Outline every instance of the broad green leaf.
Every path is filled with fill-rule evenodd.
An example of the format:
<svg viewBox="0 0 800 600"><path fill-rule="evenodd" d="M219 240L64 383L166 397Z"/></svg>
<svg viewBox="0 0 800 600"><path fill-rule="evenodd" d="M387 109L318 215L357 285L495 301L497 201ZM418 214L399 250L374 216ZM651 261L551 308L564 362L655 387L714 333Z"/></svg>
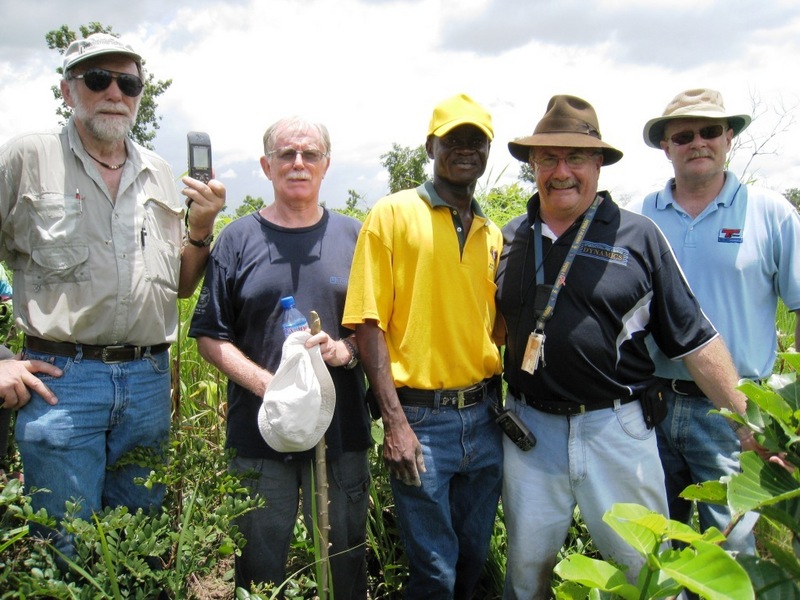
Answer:
<svg viewBox="0 0 800 600"><path fill-rule="evenodd" d="M709 481L688 486L681 492L680 496L688 500L705 502L709 503L725 505L727 502L727 486L719 481Z"/></svg>
<svg viewBox="0 0 800 600"><path fill-rule="evenodd" d="M556 565L554 572L563 579L579 583L585 586L616 594L627 600L638 600L639 592L636 587L627 582L624 572L618 568L606 562L577 554L573 554L565 558Z"/></svg>
<svg viewBox="0 0 800 600"><path fill-rule="evenodd" d="M792 411L791 407L783 400L779 394L750 380L744 380L738 387L748 398L757 404L760 408L776 418L787 420L791 417Z"/></svg>
<svg viewBox="0 0 800 600"><path fill-rule="evenodd" d="M730 555L717 545L697 540L692 547L670 555L672 560L662 562L662 577L669 577L679 584L708 600L753 600L755 596L747 573Z"/></svg>
<svg viewBox="0 0 800 600"><path fill-rule="evenodd" d="M774 464L764 462L755 452L745 452L740 455L740 463L742 472L732 476L728 485L728 492L729 506L734 513L739 514L765 506L775 504L783 500L800 497L800 483L797 479L798 473L791 474L782 468Z"/></svg>
<svg viewBox="0 0 800 600"><path fill-rule="evenodd" d="M667 529L668 519L662 515L638 504L624 503L618 503L613 505L611 509L605 513L603 520L634 549L642 555L645 556L656 551L662 541L663 536Z"/></svg>
<svg viewBox="0 0 800 600"><path fill-rule="evenodd" d="M791 576L778 565L770 561L751 556L740 556L736 559L743 567L750 577L756 597L760 600L800 600L800 580Z"/></svg>
<svg viewBox="0 0 800 600"><path fill-rule="evenodd" d="M686 544L690 544L698 540L712 543L720 544L727 539L716 527L710 527L701 533L697 531L689 525L676 521L670 520L665 534L667 539L679 541Z"/></svg>
<svg viewBox="0 0 800 600"><path fill-rule="evenodd" d="M556 600L588 600L590 591L587 587L572 581L564 581L557 586L555 590L555 596Z"/></svg>
<svg viewBox="0 0 800 600"><path fill-rule="evenodd" d="M765 539L760 540L762 544L768 552L773 562L782 568L786 574L800 581L800 559L791 547L768 538L765 535Z"/></svg>
<svg viewBox="0 0 800 600"><path fill-rule="evenodd" d="M795 352L793 353L778 353L778 356L793 368L795 371L800 372L800 352Z"/></svg>

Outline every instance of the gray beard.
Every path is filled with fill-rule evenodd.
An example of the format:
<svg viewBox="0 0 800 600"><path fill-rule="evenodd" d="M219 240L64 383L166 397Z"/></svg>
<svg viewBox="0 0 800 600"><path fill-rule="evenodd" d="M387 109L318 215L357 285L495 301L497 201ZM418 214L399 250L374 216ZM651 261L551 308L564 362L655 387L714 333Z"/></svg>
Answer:
<svg viewBox="0 0 800 600"><path fill-rule="evenodd" d="M135 118L119 115L112 117L101 115L90 116L86 114L82 107L76 106L74 109L75 116L93 136L102 141L107 142L117 142L123 140L130 132L135 122Z"/></svg>

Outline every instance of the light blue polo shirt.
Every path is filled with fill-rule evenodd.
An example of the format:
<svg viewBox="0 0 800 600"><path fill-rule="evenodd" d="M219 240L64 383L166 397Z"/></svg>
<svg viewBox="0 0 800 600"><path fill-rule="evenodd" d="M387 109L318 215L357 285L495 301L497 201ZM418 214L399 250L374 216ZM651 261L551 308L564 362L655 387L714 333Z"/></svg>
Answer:
<svg viewBox="0 0 800 600"><path fill-rule="evenodd" d="M674 178L662 190L648 195L641 204L636 202L626 208L639 212L655 221L667 238L690 285L705 313L720 333L732 354L741 377L762 378L771 374L777 348L777 337L775 321L778 298L782 298L790 310L800 310L800 214L782 195L770 190L741 184L732 173L726 172L724 186L717 198L694 220L675 202L673 195ZM671 361L652 345L653 357L658 377L691 380L690 376L682 361Z"/></svg>

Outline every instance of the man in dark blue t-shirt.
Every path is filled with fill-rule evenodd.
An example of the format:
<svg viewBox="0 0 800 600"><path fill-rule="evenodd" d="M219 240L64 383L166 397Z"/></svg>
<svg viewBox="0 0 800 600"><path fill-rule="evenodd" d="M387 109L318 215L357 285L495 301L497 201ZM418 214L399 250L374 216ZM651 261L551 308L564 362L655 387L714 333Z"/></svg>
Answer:
<svg viewBox="0 0 800 600"><path fill-rule="evenodd" d="M312 309L319 314L324 331L308 340L307 345L318 343L336 389L336 406L331 424L326 433L331 528L330 551L334 594L337 599L366 599L365 538L369 480L368 450L371 444L369 417L364 400L365 380L358 359L356 342L352 332L340 326L353 252L360 228L359 221L327 210L319 204L320 185L330 163L330 140L325 126L290 117L269 126L264 136L265 155L261 159L262 168L274 186L275 202L230 224L222 231L211 255L189 334L197 339L201 355L228 376L228 417L226 446L236 452L230 466L234 472L260 474L243 482L252 493L264 496L267 505L236 521L248 542L235 562L236 586L249 589L252 583L272 582L279 585L285 578L285 565L297 515L300 491L308 501L302 502L307 524L311 525L310 506L313 450L298 453L280 452L266 444L258 428L258 413L266 389L280 363L283 341L281 297L294 296L299 310L307 317Z"/></svg>

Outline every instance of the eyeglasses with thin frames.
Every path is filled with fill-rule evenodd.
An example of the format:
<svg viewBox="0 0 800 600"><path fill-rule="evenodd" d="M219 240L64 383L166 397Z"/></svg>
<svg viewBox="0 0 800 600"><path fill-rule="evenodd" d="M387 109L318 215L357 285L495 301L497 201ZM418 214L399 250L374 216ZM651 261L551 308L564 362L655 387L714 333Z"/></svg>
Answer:
<svg viewBox="0 0 800 600"><path fill-rule="evenodd" d="M556 168L561 160L570 168L580 168L590 162L593 157L597 155L596 153L571 153L564 157L546 156L532 158L532 161L542 170L548 171Z"/></svg>
<svg viewBox="0 0 800 600"><path fill-rule="evenodd" d="M328 154L317 149L307 149L301 150L289 147L273 150L268 152L268 156L273 156L282 163L295 163L297 155L300 155L304 163L313 164L320 163Z"/></svg>
<svg viewBox="0 0 800 600"><path fill-rule="evenodd" d="M676 133L670 136L670 141L677 146L685 145L691 143L694 139L697 133L702 139L707 140L715 139L722 135L725 129L723 125L719 124L715 124L701 128L696 132L692 130L687 130Z"/></svg>
<svg viewBox="0 0 800 600"><path fill-rule="evenodd" d="M79 75L69 75L67 79L76 79L83 80L88 89L95 92L99 92L108 88L111 84L112 80L116 80L119 88L122 93L129 97L136 97L142 92L144 85L143 81L137 76L131 74L112 71L106 69L96 68L92 68Z"/></svg>

